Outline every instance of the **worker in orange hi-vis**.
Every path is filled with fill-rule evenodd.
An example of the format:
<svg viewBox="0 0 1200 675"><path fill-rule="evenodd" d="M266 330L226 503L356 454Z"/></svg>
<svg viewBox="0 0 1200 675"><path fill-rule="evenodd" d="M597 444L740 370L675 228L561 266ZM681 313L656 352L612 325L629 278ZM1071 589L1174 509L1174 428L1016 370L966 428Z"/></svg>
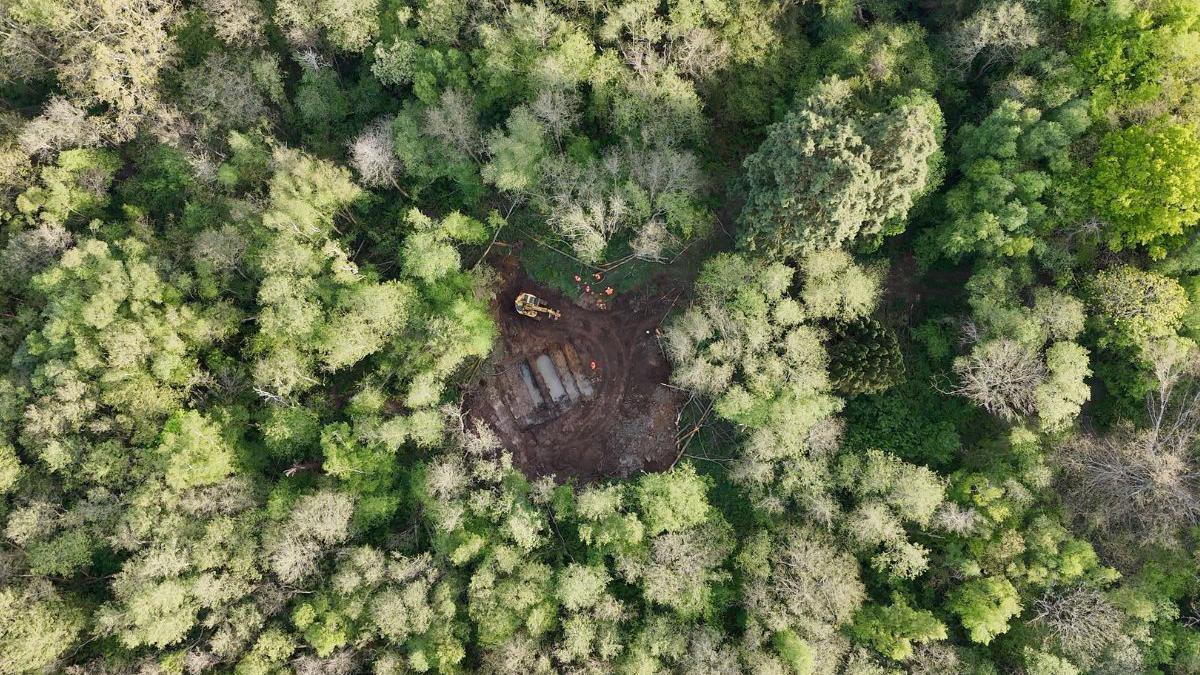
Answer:
<svg viewBox="0 0 1200 675"><path fill-rule="evenodd" d="M593 371L597 369L597 365L595 361L593 360L594 361L590 361L590 367Z"/></svg>

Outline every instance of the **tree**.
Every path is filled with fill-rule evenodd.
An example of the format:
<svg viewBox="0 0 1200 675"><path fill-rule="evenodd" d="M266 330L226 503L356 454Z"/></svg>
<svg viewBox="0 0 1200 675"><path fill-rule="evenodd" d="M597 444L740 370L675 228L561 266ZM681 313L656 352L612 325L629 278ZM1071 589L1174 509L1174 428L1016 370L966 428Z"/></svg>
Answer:
<svg viewBox="0 0 1200 675"><path fill-rule="evenodd" d="M790 630L776 632L772 639L773 646L783 660L796 675L810 675L813 667L813 659L811 647Z"/></svg>
<svg viewBox="0 0 1200 675"><path fill-rule="evenodd" d="M1076 587L1060 592L1048 592L1036 601L1032 608L1035 613L1031 623L1046 631L1049 636L1056 641L1064 653L1078 663L1090 667L1121 634L1121 625L1125 618L1122 612L1107 599L1103 593L1095 589L1084 587Z"/></svg>
<svg viewBox="0 0 1200 675"><path fill-rule="evenodd" d="M471 204L479 200L483 191L477 160L483 144L473 109L464 109L464 96L447 94L431 101L447 111L452 110L467 117L458 124L467 126L467 132L457 131L456 136L462 141L464 132L473 134L468 147L471 152L466 152L457 145L448 143L443 139L452 129L444 128L450 117L446 111L436 114L437 129L430 122L432 113L427 105L410 102L396 117L393 126L394 150L407 180L406 187L411 187L415 196L439 179L449 179L456 187L463 203Z"/></svg>
<svg viewBox="0 0 1200 675"><path fill-rule="evenodd" d="M887 113L868 114L854 109L850 85L836 78L821 83L797 111L790 112L783 121L772 126L764 143L744 164L749 190L747 202L739 219L743 239L751 249L762 249L788 255L836 247L846 242L898 231L913 202L929 187L938 158L943 123L937 104L921 93L895 100Z"/></svg>
<svg viewBox="0 0 1200 675"><path fill-rule="evenodd" d="M991 413L1011 423L1035 417L1044 431L1060 431L1071 424L1091 394L1085 380L1091 374L1087 350L1073 341L1084 328L1084 308L1080 301L1064 293L1047 288L1033 289L1033 307L1024 306L1020 298L1022 278L1029 268L1012 269L989 265L979 269L967 284L975 317L964 324L963 339L972 349L954 360L954 370L960 382L950 392L970 399Z"/></svg>
<svg viewBox="0 0 1200 675"><path fill-rule="evenodd" d="M266 40L264 29L265 18L261 6L254 0L202 0L201 5L212 22L215 35L225 43L231 46L244 48L262 45Z"/></svg>
<svg viewBox="0 0 1200 675"><path fill-rule="evenodd" d="M1081 28L1078 42L1071 51L1091 90L1093 115L1115 127L1124 122L1142 123L1168 116L1184 122L1194 119L1197 112L1196 86L1198 61L1194 53L1177 47L1197 39L1197 8L1185 3L1152 3L1145 5L1116 7L1102 2L1090 1L1073 6L1069 15Z"/></svg>
<svg viewBox="0 0 1200 675"><path fill-rule="evenodd" d="M954 63L964 71L973 67L981 55L983 57L976 68L980 72L986 72L997 64L1015 61L1022 52L1039 44L1042 31L1036 16L1020 1L1002 1L982 6L958 25L947 37L947 47Z"/></svg>
<svg viewBox="0 0 1200 675"><path fill-rule="evenodd" d="M79 15L61 35L63 49L58 70L58 79L75 102L81 106L106 105L112 112L110 118L123 137L132 137L137 120L159 107L158 87L161 72L173 64L176 54L175 42L167 32L178 15L175 4L153 0L103 0L82 6Z"/></svg>
<svg viewBox="0 0 1200 675"><path fill-rule="evenodd" d="M1175 279L1153 272L1148 272L1129 265L1101 270L1090 283L1090 301L1104 331L1101 344L1140 346L1173 335L1189 305L1186 293Z"/></svg>
<svg viewBox="0 0 1200 675"><path fill-rule="evenodd" d="M29 279L56 261L61 254L73 244L73 235L62 226L56 223L44 223L35 227L23 230L9 238L7 244L0 253L0 282L10 288L16 289L28 283Z"/></svg>
<svg viewBox="0 0 1200 675"><path fill-rule="evenodd" d="M32 221L61 226L95 217L109 202L108 190L120 165L118 158L112 152L101 150L80 149L61 152L55 164L42 167L40 174L40 184L26 190L16 198L16 205L20 213Z"/></svg>
<svg viewBox="0 0 1200 675"><path fill-rule="evenodd" d="M61 656L73 647L87 624L84 613L64 599L45 582L28 586L9 586L0 590L0 672L13 674L54 667Z"/></svg>
<svg viewBox="0 0 1200 675"><path fill-rule="evenodd" d="M104 437L152 439L161 429L161 422L179 406L189 379L198 371L197 351L229 334L231 319L237 321L224 307L202 310L180 302L180 291L158 275L156 261L141 243L129 238L114 246L89 238L63 254L58 263L38 275L32 283L40 308L41 320L26 338L27 366L38 382L33 391L38 404L27 409L22 428L23 443L49 466L65 467L82 459L79 440L90 433L100 419Z"/></svg>
<svg viewBox="0 0 1200 675"><path fill-rule="evenodd" d="M268 535L267 546L270 568L282 583L294 584L316 572L319 559L326 550L345 541L350 536L349 527L354 508L353 500L345 494L328 490L304 496L295 502L286 521L279 524L276 531Z"/></svg>
<svg viewBox="0 0 1200 675"><path fill-rule="evenodd" d="M236 59L224 54L212 54L198 66L185 72L184 92L185 96L184 110L189 112L197 127L196 134L212 145L222 144L229 130L251 128L257 123L270 120L274 115L270 104L282 102L283 84L277 61L272 58Z"/></svg>
<svg viewBox="0 0 1200 675"><path fill-rule="evenodd" d="M566 610L573 611L593 606L598 603L606 592L606 588L609 581L606 571L602 567L575 565L566 566L559 575L557 587L557 593L561 604Z"/></svg>
<svg viewBox="0 0 1200 675"><path fill-rule="evenodd" d="M1078 415L1083 404L1090 399L1091 394L1086 380L1092 373L1089 367L1089 354L1085 348L1073 342L1055 342L1046 351L1047 380L1035 389L1035 407L1038 411L1040 427L1047 431L1060 430L1071 424Z"/></svg>
<svg viewBox="0 0 1200 675"><path fill-rule="evenodd" d="M1038 651L1026 646L1023 654L1026 670L1031 675L1080 675L1081 671L1067 660L1046 652Z"/></svg>
<svg viewBox="0 0 1200 675"><path fill-rule="evenodd" d="M336 371L349 366L382 349L393 335L406 323L414 292L407 285L396 282L354 284L340 290L332 307L326 323L315 333L312 345L320 356L322 367L330 371Z"/></svg>
<svg viewBox="0 0 1200 675"><path fill-rule="evenodd" d="M904 375L904 363L895 334L873 319L867 318L838 326L833 336L834 343L829 348L831 380L839 390L851 396L867 393L880 393L903 381Z"/></svg>
<svg viewBox="0 0 1200 675"><path fill-rule="evenodd" d="M803 323L805 306L784 294L796 272L789 267L726 254L716 256L707 263L697 284L701 302L684 313L668 327L666 338L667 350L677 366L671 377L681 386L716 398L715 409L724 417L746 425L765 426L781 406L812 418L791 420L803 426L794 430L800 434L835 407L827 393L826 356L822 343L822 333L814 326ZM836 309L839 300L835 297L830 304Z"/></svg>
<svg viewBox="0 0 1200 675"><path fill-rule="evenodd" d="M636 493L648 535L652 536L665 532L677 532L698 524L708 519L710 509L706 496L708 484L690 464L685 464L667 473L648 473L639 480Z"/></svg>
<svg viewBox="0 0 1200 675"><path fill-rule="evenodd" d="M954 590L950 595L947 607L958 616L973 642L987 645L997 636L1003 634L1009 630L1008 621L1022 610L1019 595L1011 583L1003 577L990 576L969 580Z"/></svg>
<svg viewBox="0 0 1200 675"><path fill-rule="evenodd" d="M957 358L953 367L961 382L952 392L969 398L989 412L1009 421L1036 414L1038 399L1037 394L1047 378L1046 367L1036 351L1013 340L1002 339L987 342L972 350L968 356Z"/></svg>
<svg viewBox="0 0 1200 675"><path fill-rule="evenodd" d="M887 657L903 662L912 656L914 643L945 639L947 635L945 626L935 618L931 611L911 608L902 598L896 598L890 605L867 605L856 614L850 630L856 639L867 644Z"/></svg>
<svg viewBox="0 0 1200 675"><path fill-rule="evenodd" d="M750 614L773 632L801 626L814 622L838 626L848 622L865 600L865 590L860 580L858 563L852 556L840 550L826 537L802 529L788 529L770 537L766 557L746 569L749 586L743 596ZM743 567L749 561L747 552L743 557Z"/></svg>
<svg viewBox="0 0 1200 675"><path fill-rule="evenodd" d="M86 148L99 146L105 137L107 129L103 123L95 118L89 117L86 111L65 98L56 96L48 101L38 117L28 122L21 131L18 141L22 150L30 156L44 156L51 153L70 148Z"/></svg>
<svg viewBox="0 0 1200 675"><path fill-rule="evenodd" d="M23 472L23 468L14 448L7 444L0 444L0 496L13 491Z"/></svg>
<svg viewBox="0 0 1200 675"><path fill-rule="evenodd" d="M878 302L881 281L879 270L865 269L856 264L849 254L840 250L833 249L812 253L798 262L803 278L803 288L800 294L806 314L811 317L845 323L863 319L869 314Z"/></svg>
<svg viewBox="0 0 1200 675"><path fill-rule="evenodd" d="M275 18L292 44L300 48L312 48L317 46L318 38L321 30L330 45L341 52L360 53L370 46L379 31L379 20L376 4L360 0L344 2L332 0L317 0L309 3L298 0L282 0L275 8Z"/></svg>
<svg viewBox="0 0 1200 675"><path fill-rule="evenodd" d="M488 150L491 160L482 170L483 178L501 190L521 193L529 191L538 179L540 164L547 150L547 133L529 108L519 107L513 111L507 122L507 134L496 130L489 135Z"/></svg>
<svg viewBox="0 0 1200 675"><path fill-rule="evenodd" d="M1187 351L1182 370L1166 369L1160 357L1159 387L1149 395L1150 425L1144 430L1125 424L1104 435L1083 434L1066 442L1055 456L1064 473L1062 488L1065 501L1087 526L1102 535L1118 540L1130 539L1142 545L1175 543L1182 530L1200 520L1200 475L1190 450L1200 432L1200 421L1196 416L1197 393L1190 379L1196 368L1194 351Z"/></svg>
<svg viewBox="0 0 1200 675"><path fill-rule="evenodd" d="M970 253L1014 257L1045 250L1046 237L1067 218L1074 217L1078 200L1072 193L1072 183L1078 171L1070 155L1070 146L1087 128L1089 122L1084 102L1072 101L1046 114L1012 100L1005 100L979 124L964 124L955 134L962 177L944 196L950 219L931 234L948 257L955 259Z"/></svg>
<svg viewBox="0 0 1200 675"><path fill-rule="evenodd" d="M863 455L847 454L840 457L834 471L836 486L850 492L857 506L842 516L841 528L852 547L861 553L876 553L870 561L876 571L898 579L911 579L921 575L928 567L928 552L923 545L908 542L904 525L927 526L942 502L945 488L943 481L930 469L909 464L878 450L870 450Z"/></svg>
<svg viewBox="0 0 1200 675"><path fill-rule="evenodd" d="M1200 219L1200 139L1191 127L1178 124L1140 124L1107 134L1103 139L1091 172L1089 187L1093 206L1107 224L1104 234L1109 247L1116 251L1139 245L1148 246L1151 257L1160 258Z"/></svg>
<svg viewBox="0 0 1200 675"><path fill-rule="evenodd" d="M222 437L220 428L202 415L193 411L176 413L164 428L157 451L167 464L166 475L167 484L178 490L217 483L235 471L233 451L226 439Z"/></svg>
<svg viewBox="0 0 1200 675"><path fill-rule="evenodd" d="M351 145L351 162L364 184L373 187L395 186L400 169L400 165L393 148L391 135L392 119L382 118L372 123L359 134Z"/></svg>
<svg viewBox="0 0 1200 675"><path fill-rule="evenodd" d="M681 616L687 618L704 615L714 610L718 584L727 581L729 575L721 568L732 548L733 538L724 523L716 523L709 526L694 527L686 531L667 533L654 537L650 544L649 558L636 581L642 586L643 596L647 601L673 609Z"/></svg>
<svg viewBox="0 0 1200 675"><path fill-rule="evenodd" d="M455 211L437 222L413 208L407 215L407 221L414 231L405 239L400 255L401 261L405 274L415 279L431 284L448 275L459 271L461 267L461 258L452 243L457 242L477 244L486 241L487 230L483 223Z"/></svg>
<svg viewBox="0 0 1200 675"><path fill-rule="evenodd" d="M262 216L262 224L272 229L291 233L307 239L317 239L328 235L333 226L334 217L339 210L362 194L361 188L354 184L348 170L298 151L279 146L274 148L271 161L274 171L269 183L269 206Z"/></svg>

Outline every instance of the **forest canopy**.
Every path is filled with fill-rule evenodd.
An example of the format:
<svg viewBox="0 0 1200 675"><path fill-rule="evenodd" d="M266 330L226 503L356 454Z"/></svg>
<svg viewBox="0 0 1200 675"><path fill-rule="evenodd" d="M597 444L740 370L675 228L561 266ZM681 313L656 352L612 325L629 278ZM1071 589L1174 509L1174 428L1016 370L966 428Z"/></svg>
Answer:
<svg viewBox="0 0 1200 675"><path fill-rule="evenodd" d="M79 0L0 0L0 674L689 673L776 675L1200 675L1200 0L664 0ZM585 432L564 453L619 452L620 471L550 472L477 409L488 382L523 376L542 411L586 396L613 440L604 446ZM519 372L500 369L518 333L549 335L575 316L613 323L654 315L622 339L652 346L639 362L579 357L565 337ZM612 382L661 374L652 395L611 406ZM528 320L514 312L512 282L554 301ZM658 464L627 464L665 438L670 455ZM576 372L555 394L546 372ZM621 417L644 407L650 424Z"/></svg>

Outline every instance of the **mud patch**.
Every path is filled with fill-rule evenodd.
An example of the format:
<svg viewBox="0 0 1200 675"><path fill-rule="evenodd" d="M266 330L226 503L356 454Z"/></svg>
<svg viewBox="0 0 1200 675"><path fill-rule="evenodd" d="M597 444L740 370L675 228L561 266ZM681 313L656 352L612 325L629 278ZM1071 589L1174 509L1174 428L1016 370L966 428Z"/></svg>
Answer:
<svg viewBox="0 0 1200 675"><path fill-rule="evenodd" d="M501 335L492 355L480 370L467 399L468 416L482 420L494 429L514 455L515 463L530 477L553 475L560 481L573 477L585 481L667 469L677 456L677 418L680 399L676 391L664 385L671 374L655 333L670 304L663 299L621 295L597 310L594 303L575 303L558 292L529 280L512 257L495 261L502 283L494 308ZM512 307L518 293L530 291L563 313L561 318L537 321L517 314Z"/></svg>

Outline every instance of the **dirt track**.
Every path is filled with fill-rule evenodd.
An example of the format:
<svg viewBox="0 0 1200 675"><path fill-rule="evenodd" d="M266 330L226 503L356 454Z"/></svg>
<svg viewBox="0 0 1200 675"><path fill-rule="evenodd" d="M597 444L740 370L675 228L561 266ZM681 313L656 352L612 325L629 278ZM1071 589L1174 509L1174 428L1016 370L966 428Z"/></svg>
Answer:
<svg viewBox="0 0 1200 675"><path fill-rule="evenodd" d="M635 296L615 298L606 309L584 309L553 289L531 282L510 257L495 262L504 281L494 307L500 331L499 343L475 382L467 403L468 415L485 421L499 433L520 468L529 476L555 475L559 481L572 477L585 481L667 468L676 458L676 421L679 402L675 391L665 386L670 370L656 338L656 330L668 308L662 301L648 302ZM514 297L523 290L534 293L562 312L561 319L536 321L514 313ZM536 365L540 355L550 355L569 391L573 380L580 380L577 390L591 389L593 394L568 397L551 382L557 374L553 370L543 378ZM571 367L571 351L577 352L577 366ZM533 383L527 386L524 379L533 373ZM593 290L600 293L602 281Z"/></svg>

